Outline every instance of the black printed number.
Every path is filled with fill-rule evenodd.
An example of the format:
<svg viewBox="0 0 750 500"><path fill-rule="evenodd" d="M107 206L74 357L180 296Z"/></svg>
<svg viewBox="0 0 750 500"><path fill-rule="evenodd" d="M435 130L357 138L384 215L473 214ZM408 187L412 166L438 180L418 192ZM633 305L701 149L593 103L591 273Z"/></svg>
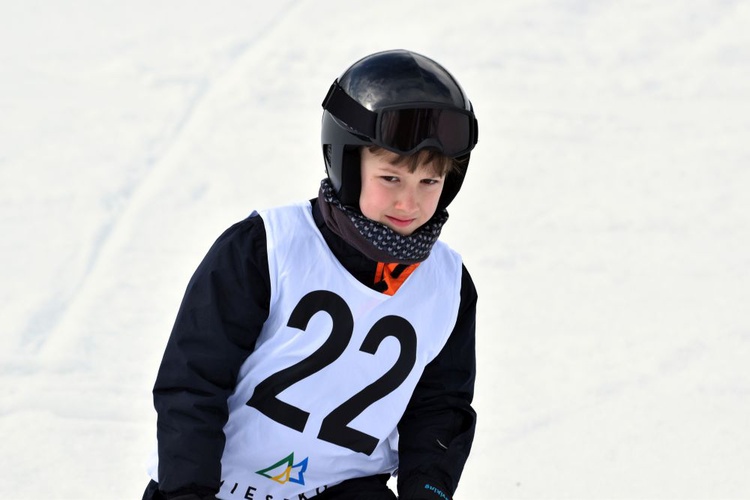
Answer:
<svg viewBox="0 0 750 500"><path fill-rule="evenodd" d="M348 424L374 402L380 400L398 387L407 377L414 365L416 356L416 335L410 323L401 317L388 316L379 320L368 333L359 350L375 355L381 341L390 336L394 337L400 342L401 350L397 361L385 374L341 405L324 418L318 437L323 440L369 455L373 452L378 442L376 438L355 429L350 428Z"/></svg>
<svg viewBox="0 0 750 500"><path fill-rule="evenodd" d="M288 326L305 331L311 318L319 312L325 312L331 317L333 326L330 335L323 344L307 358L270 376L259 384L247 404L277 422L300 432L304 430L309 416L308 412L279 400L277 396L289 387L321 370L339 358L351 341L354 326L351 310L340 296L328 291L314 291L303 297L290 316ZM359 351L375 355L382 341L389 337L395 338L400 343L400 352L395 364L377 380L344 402L323 419L318 436L319 439L369 455L373 452L378 442L377 438L352 428L347 425L372 404L386 396L401 385L413 368L416 357L416 333L409 321L397 316L386 316L375 323L364 339Z"/></svg>
<svg viewBox="0 0 750 500"><path fill-rule="evenodd" d="M252 396L246 404L257 409L263 414L279 423L296 430L302 433L310 413L279 400L276 396L296 383L326 367L334 361L343 353L351 338L353 330L353 318L347 305L338 295L327 291L315 291L304 296L293 311L287 325L305 331L309 321L316 312L325 311L333 320L332 332L323 344L309 357L268 377L257 386Z"/></svg>

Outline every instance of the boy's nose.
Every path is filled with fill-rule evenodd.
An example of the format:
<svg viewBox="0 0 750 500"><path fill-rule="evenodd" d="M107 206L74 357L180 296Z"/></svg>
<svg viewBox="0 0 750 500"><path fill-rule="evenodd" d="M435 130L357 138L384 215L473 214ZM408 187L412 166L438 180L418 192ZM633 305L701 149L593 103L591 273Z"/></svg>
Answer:
<svg viewBox="0 0 750 500"><path fill-rule="evenodd" d="M395 204L397 208L406 212L410 212L415 210L418 204L416 194L413 190L409 189L405 189L400 192Z"/></svg>

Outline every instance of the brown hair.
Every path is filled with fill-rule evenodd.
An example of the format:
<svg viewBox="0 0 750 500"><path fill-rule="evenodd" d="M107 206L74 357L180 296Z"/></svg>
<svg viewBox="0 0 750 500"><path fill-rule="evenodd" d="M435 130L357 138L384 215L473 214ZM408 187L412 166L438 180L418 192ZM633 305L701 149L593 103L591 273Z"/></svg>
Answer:
<svg viewBox="0 0 750 500"><path fill-rule="evenodd" d="M393 165L399 166L406 165L410 173L415 172L419 167L430 163L435 174L441 177L447 176L451 172L460 173L462 166L466 160L460 160L446 156L439 152L431 149L423 149L412 154L408 155L400 155L393 153L386 149L375 145L370 145L366 146L370 152L378 156L385 156L391 153L395 155L390 162Z"/></svg>

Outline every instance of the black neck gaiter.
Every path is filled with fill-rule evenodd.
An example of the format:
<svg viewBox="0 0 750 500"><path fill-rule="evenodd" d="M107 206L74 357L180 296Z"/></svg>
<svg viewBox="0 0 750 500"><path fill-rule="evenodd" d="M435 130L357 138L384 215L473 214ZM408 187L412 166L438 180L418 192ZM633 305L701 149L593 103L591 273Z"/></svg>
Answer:
<svg viewBox="0 0 750 500"><path fill-rule="evenodd" d="M383 224L369 219L356 210L341 203L336 196L328 178L322 180L318 198L318 203L326 224L331 230L369 258L377 262L412 264L424 261L429 255L432 248L439 237L442 228L448 218L448 213L445 209L437 211L430 220L410 235L406 236L400 234Z"/></svg>

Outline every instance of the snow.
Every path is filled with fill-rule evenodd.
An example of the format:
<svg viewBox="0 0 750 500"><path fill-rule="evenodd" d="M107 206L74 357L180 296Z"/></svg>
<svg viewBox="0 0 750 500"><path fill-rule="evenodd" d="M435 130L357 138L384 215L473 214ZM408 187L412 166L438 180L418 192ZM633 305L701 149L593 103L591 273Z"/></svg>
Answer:
<svg viewBox="0 0 750 500"><path fill-rule="evenodd" d="M0 392L0 497L11 499L139 499L146 484L145 463L156 435L150 390L185 284L207 249L223 229L256 209L314 197L323 169L319 146L320 103L332 80L357 58L380 49L403 47L422 52L447 65L470 94L480 121L480 138L464 188L452 207L443 238L462 252L479 288L477 409L480 417L477 439L456 499L740 498L749 494L750 414L750 280L750 2L739 0L592 1L578 0L379 2L370 6L343 1L232 2L79 0L72 2L37 0L0 4Z"/></svg>

